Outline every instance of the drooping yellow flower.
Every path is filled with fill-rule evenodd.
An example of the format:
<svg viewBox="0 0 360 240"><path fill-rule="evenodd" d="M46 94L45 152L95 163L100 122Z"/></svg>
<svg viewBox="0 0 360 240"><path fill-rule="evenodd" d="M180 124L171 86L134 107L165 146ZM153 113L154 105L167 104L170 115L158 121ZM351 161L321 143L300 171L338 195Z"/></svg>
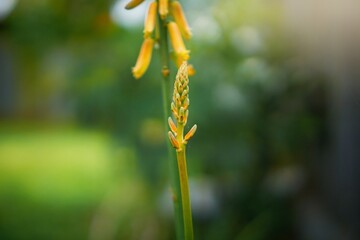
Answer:
<svg viewBox="0 0 360 240"><path fill-rule="evenodd" d="M155 41L151 38L146 38L143 42L135 67L132 68L132 72L134 77L137 79L139 79L146 71L150 63L151 59L154 42Z"/></svg>
<svg viewBox="0 0 360 240"><path fill-rule="evenodd" d="M157 2L155 1L153 1L149 6L147 15L145 19L144 28L144 38L146 38L150 36L154 29L156 24L156 18L157 6Z"/></svg>
<svg viewBox="0 0 360 240"><path fill-rule="evenodd" d="M176 23L171 21L167 24L171 42L174 50L177 56L182 57L180 58L184 61L186 61L189 59L189 55L190 51L186 49L185 45L181 36L180 30L179 29Z"/></svg>
<svg viewBox="0 0 360 240"><path fill-rule="evenodd" d="M125 9L129 10L134 8L141 4L141 3L145 1L146 0L131 0L125 7Z"/></svg>
<svg viewBox="0 0 360 240"><path fill-rule="evenodd" d="M168 13L169 9L168 11L168 1L170 0L159 0L159 12L161 19L165 19L167 17Z"/></svg>
<svg viewBox="0 0 360 240"><path fill-rule="evenodd" d="M171 9L171 13L175 20L181 32L185 39L190 39L192 35L191 30L188 24L183 11L182 8L181 4L177 1L173 1L170 3Z"/></svg>

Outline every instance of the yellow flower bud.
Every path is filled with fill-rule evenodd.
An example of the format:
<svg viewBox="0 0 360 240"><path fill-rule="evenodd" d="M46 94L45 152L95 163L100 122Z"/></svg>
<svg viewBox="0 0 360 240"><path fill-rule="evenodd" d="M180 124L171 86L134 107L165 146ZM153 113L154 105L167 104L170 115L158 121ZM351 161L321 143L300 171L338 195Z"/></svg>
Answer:
<svg viewBox="0 0 360 240"><path fill-rule="evenodd" d="M136 64L132 69L133 76L137 79L139 79L146 71L150 63L151 59L153 46L154 44L154 40L151 38L146 38L143 43L141 47L141 48Z"/></svg>
<svg viewBox="0 0 360 240"><path fill-rule="evenodd" d="M153 31L155 27L156 21L157 3L156 1L153 1L149 6L147 15L145 19L144 30L144 37L146 38L150 36Z"/></svg>
<svg viewBox="0 0 360 240"><path fill-rule="evenodd" d="M180 144L179 143L171 131L170 132L169 130L168 135L170 142L175 149L179 149L180 148Z"/></svg>
<svg viewBox="0 0 360 240"><path fill-rule="evenodd" d="M168 26L168 29L170 37L171 42L174 50L177 56L181 57L182 60L186 61L189 59L189 55L190 51L186 49L179 29L176 23L174 22L169 22L167 26Z"/></svg>
<svg viewBox="0 0 360 240"><path fill-rule="evenodd" d="M197 129L197 125L195 124L189 131L186 135L185 134L184 140L187 141L193 136L194 136L195 133Z"/></svg>
<svg viewBox="0 0 360 240"><path fill-rule="evenodd" d="M159 12L161 19L165 19L167 17L168 13L168 1L170 0L159 0Z"/></svg>
<svg viewBox="0 0 360 240"><path fill-rule="evenodd" d="M191 30L188 24L183 11L182 8L181 4L177 1L173 1L170 3L171 7L171 13L175 20L181 32L185 39L190 39L192 35Z"/></svg>
<svg viewBox="0 0 360 240"><path fill-rule="evenodd" d="M168 124L171 130L174 134L176 137L177 132L177 128L171 117L169 117L168 120Z"/></svg>
<svg viewBox="0 0 360 240"><path fill-rule="evenodd" d="M129 10L134 8L141 4L141 3L145 1L143 0L131 0L125 7L125 9Z"/></svg>

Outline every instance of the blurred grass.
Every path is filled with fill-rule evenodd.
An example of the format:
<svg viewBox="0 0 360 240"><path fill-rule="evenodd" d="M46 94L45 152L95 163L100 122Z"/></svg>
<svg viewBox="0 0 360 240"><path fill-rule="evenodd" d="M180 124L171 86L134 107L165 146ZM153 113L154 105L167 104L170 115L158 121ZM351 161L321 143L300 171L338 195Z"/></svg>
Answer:
<svg viewBox="0 0 360 240"><path fill-rule="evenodd" d="M7 195L13 193L22 194L26 197L30 197L35 200L40 202L52 204L76 204L93 201L103 194L111 180L110 152L108 142L109 141L104 134L97 132L90 132L72 129L55 129L50 130L38 129L29 129L25 132L18 130L6 130L6 126L0 129L0 191L1 195Z"/></svg>
<svg viewBox="0 0 360 240"><path fill-rule="evenodd" d="M0 239L87 239L94 213L98 208L99 204L108 192L115 182L115 175L114 160L118 157L125 159L130 155L130 151L122 151L121 156L111 148L111 139L101 132L75 129L67 127L61 128L44 126L13 124L0 124ZM116 171L122 166L129 167L129 165L117 165ZM131 178L133 172L129 171L127 176Z"/></svg>

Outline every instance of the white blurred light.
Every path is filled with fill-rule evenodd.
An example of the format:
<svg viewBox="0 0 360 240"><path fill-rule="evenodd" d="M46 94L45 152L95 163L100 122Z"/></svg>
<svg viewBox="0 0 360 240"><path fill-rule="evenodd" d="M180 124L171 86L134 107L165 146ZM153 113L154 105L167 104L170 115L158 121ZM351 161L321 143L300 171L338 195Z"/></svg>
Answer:
<svg viewBox="0 0 360 240"><path fill-rule="evenodd" d="M219 209L219 203L215 193L215 187L213 183L210 179L202 178L204 179L189 179L191 192L191 201L194 217L199 218L206 219L214 217L218 213Z"/></svg>
<svg viewBox="0 0 360 240"><path fill-rule="evenodd" d="M239 63L236 70L238 75L242 77L246 77L252 81L256 80L260 82L266 80L269 76L270 75L268 66L266 62L263 59L255 57L250 57L243 61L243 62Z"/></svg>
<svg viewBox="0 0 360 240"><path fill-rule="evenodd" d="M5 18L14 8L17 2L17 0L0 0L0 20Z"/></svg>
<svg viewBox="0 0 360 240"><path fill-rule="evenodd" d="M199 40L204 41L210 43L215 43L219 40L221 35L220 32L220 28L218 24L214 18L210 15L201 15L198 13L199 14L194 20L192 26L193 31L195 40Z"/></svg>
<svg viewBox="0 0 360 240"><path fill-rule="evenodd" d="M245 101L244 97L236 86L229 84L223 83L218 86L215 90L214 95L214 105L219 109L226 110L224 111L234 112L244 108L245 106Z"/></svg>
<svg viewBox="0 0 360 240"><path fill-rule="evenodd" d="M135 8L130 10L126 10L125 5L131 0L117 0L112 7L110 12L111 18L117 25L127 28L131 28L138 27L142 26L144 22L144 18L146 14L146 8L147 4L143 3L138 6Z"/></svg>
<svg viewBox="0 0 360 240"><path fill-rule="evenodd" d="M256 28L249 26L245 26L239 28L232 32L231 37L231 41L233 45L238 51L239 53L244 54L250 54L248 55L254 54L261 50L263 46L262 40L258 30Z"/></svg>
<svg viewBox="0 0 360 240"><path fill-rule="evenodd" d="M190 194L192 209L194 217L199 218L205 219L214 217L219 211L219 200L216 195L214 183L210 179L206 178L198 179L189 178L189 185L191 194ZM166 188L162 193L158 199L158 203L159 211L166 217L170 219L173 218L174 213L172 197L173 197L170 189Z"/></svg>

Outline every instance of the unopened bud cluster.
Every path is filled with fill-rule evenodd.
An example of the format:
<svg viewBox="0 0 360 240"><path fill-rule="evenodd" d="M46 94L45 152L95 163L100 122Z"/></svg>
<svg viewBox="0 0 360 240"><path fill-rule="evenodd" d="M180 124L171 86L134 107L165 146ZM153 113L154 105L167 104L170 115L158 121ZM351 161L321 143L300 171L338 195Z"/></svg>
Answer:
<svg viewBox="0 0 360 240"><path fill-rule="evenodd" d="M174 118L176 119L177 125L174 122L170 116L168 120L170 129L169 134L168 132L170 141L174 148L175 148L179 151L181 150L183 145L186 145L188 140L194 135L197 128L196 124L191 128L187 134L183 138L183 133L184 127L187 122L189 112L188 108L190 103L189 100L189 82L187 64L184 60L178 71L174 85L173 100L171 104L171 108Z"/></svg>
<svg viewBox="0 0 360 240"><path fill-rule="evenodd" d="M187 40L191 38L191 31L186 19L181 5L178 1L166 0L157 0L150 3L148 9L144 25L144 40L136 63L132 70L133 76L137 79L143 76L149 66L155 41L159 40L155 29L160 25L157 21L157 14L159 15L161 20L166 26L168 30L169 36L173 51L172 58L178 69L183 61L188 61L190 57L190 52L186 47L183 40L183 36ZM131 9L141 4L145 0L132 0L124 7L127 9ZM189 76L195 74L195 71L192 65L187 66ZM169 73L163 71L164 76Z"/></svg>

